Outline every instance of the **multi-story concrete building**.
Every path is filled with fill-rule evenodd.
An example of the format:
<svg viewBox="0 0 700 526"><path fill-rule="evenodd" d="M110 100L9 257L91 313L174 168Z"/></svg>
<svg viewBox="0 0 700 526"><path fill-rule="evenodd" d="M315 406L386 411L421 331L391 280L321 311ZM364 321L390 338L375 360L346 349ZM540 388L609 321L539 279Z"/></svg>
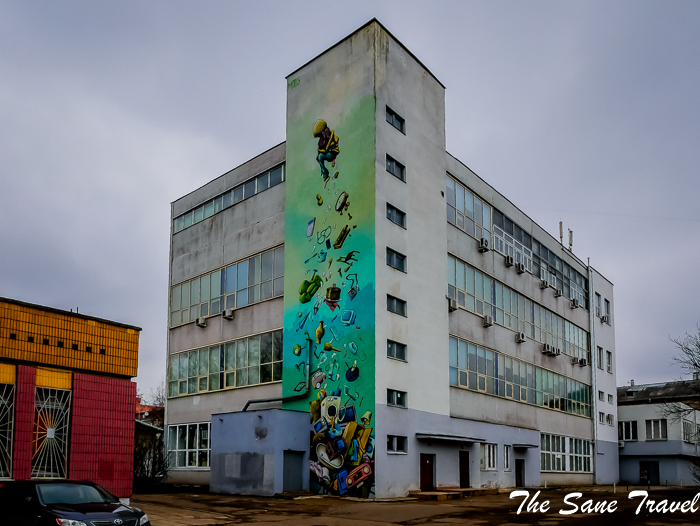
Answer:
<svg viewBox="0 0 700 526"><path fill-rule="evenodd" d="M508 486L553 483L604 483L618 480L615 399L613 285L544 230L502 194L445 150L445 86L375 19L287 76L287 140L173 203L170 268L169 393L167 412L169 448L178 460L170 481L208 483L220 491L271 493L293 488L370 497L406 495L407 491L445 486ZM251 406L255 413L241 412L250 399L272 399Z"/></svg>
<svg viewBox="0 0 700 526"><path fill-rule="evenodd" d="M698 444L700 433L700 381L695 380L650 384L617 387L618 403L618 427L620 474L620 481L635 484L645 484L697 485L700 481L700 450Z"/></svg>
<svg viewBox="0 0 700 526"><path fill-rule="evenodd" d="M81 314L0 297L0 480L61 479L69 478L97 482L119 497L131 497L134 451L134 411L137 385L130 380L137 375L139 328Z"/></svg>

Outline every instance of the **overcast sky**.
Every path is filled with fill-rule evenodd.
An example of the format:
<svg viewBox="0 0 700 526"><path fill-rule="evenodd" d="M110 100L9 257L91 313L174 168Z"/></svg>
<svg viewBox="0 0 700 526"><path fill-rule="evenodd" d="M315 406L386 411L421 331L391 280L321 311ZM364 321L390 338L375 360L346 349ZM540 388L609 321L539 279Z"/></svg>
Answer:
<svg viewBox="0 0 700 526"><path fill-rule="evenodd" d="M618 385L679 379L681 371L669 364L675 349L669 338L696 331L700 316L700 206L700 30L700 1L503 2L490 1L217 2L0 1L0 295L141 326L139 390L146 393L164 378L167 323L169 203L285 139L286 75L375 16L445 84L447 149L558 238L558 221L575 231L574 251L614 283Z"/></svg>

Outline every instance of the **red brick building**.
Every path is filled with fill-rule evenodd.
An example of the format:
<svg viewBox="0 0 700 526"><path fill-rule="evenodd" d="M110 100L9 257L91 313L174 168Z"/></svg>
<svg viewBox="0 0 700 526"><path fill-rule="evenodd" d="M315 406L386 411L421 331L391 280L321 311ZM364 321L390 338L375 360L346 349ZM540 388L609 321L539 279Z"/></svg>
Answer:
<svg viewBox="0 0 700 526"><path fill-rule="evenodd" d="M137 374L139 328L66 311L0 298L0 480L47 479L77 479L94 481L119 497L130 497L132 488L136 384L130 380Z"/></svg>

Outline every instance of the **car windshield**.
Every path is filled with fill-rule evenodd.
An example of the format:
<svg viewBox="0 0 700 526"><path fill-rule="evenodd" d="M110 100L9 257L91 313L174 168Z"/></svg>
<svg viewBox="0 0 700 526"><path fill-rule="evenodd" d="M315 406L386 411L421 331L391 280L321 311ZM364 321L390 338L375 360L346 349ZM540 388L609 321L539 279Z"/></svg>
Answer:
<svg viewBox="0 0 700 526"><path fill-rule="evenodd" d="M90 485L55 483L57 484L40 484L36 486L37 491L43 503L47 505L57 504L109 503L116 502L114 497L99 489Z"/></svg>

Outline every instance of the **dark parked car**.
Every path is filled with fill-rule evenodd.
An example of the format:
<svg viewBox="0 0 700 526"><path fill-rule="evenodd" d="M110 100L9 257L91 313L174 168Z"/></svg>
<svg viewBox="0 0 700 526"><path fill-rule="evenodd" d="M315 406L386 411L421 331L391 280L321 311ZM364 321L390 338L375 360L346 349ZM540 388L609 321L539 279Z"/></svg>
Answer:
<svg viewBox="0 0 700 526"><path fill-rule="evenodd" d="M34 480L30 481L10 481L0 488L0 505L3 517L2 523L14 526L57 526L150 526L147 515L139 509L124 505L114 496L99 486L89 482L58 480Z"/></svg>

